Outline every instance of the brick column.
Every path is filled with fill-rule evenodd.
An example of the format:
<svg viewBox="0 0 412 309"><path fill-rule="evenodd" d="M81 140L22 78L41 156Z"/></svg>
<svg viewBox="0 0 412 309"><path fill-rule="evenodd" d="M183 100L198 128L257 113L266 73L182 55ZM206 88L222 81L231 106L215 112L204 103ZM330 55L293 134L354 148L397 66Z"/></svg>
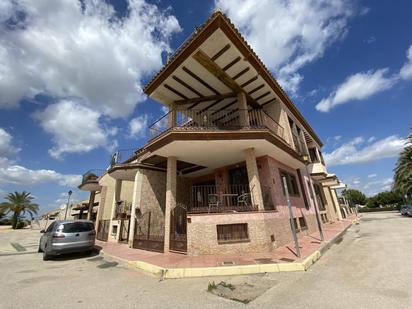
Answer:
<svg viewBox="0 0 412 309"><path fill-rule="evenodd" d="M164 251L165 253L169 252L170 238L170 223L171 211L176 205L177 181L177 161L176 157L167 157L167 164L166 187L166 192L165 215L165 222L164 227L165 225L164 238Z"/></svg>
<svg viewBox="0 0 412 309"><path fill-rule="evenodd" d="M264 210L264 206L261 187L259 177L254 148L249 148L245 150L247 172L248 172L249 185L253 204L258 206L258 210Z"/></svg>
<svg viewBox="0 0 412 309"><path fill-rule="evenodd" d="M249 124L250 124L248 111L246 94L244 92L240 92L237 96L238 102L239 116L240 126L245 127L249 126Z"/></svg>
<svg viewBox="0 0 412 309"><path fill-rule="evenodd" d="M116 211L117 206L117 202L120 201L120 197L122 184L122 180L120 180L116 179L114 193L113 203L111 213L109 231L109 240L113 232L112 231L113 225L112 225ZM119 231L119 226L117 229L116 240L118 240L120 229Z"/></svg>
<svg viewBox="0 0 412 309"><path fill-rule="evenodd" d="M92 191L90 192L89 201L89 205L88 209L87 220L91 220L91 216L93 208L94 201L95 197L96 191ZM96 219L97 221L97 216Z"/></svg>
<svg viewBox="0 0 412 309"><path fill-rule="evenodd" d="M134 185L132 201L131 216L130 220L129 239L128 238L129 247L132 247L133 245L135 227L136 215L136 210L140 208L141 195L142 185L142 177L143 179L142 173L138 169L134 180Z"/></svg>

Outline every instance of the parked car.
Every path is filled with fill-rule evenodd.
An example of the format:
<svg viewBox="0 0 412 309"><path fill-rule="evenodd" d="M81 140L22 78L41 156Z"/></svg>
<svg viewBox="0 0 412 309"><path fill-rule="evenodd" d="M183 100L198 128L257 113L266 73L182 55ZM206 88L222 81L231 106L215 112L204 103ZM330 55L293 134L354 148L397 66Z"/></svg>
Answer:
<svg viewBox="0 0 412 309"><path fill-rule="evenodd" d="M412 206L408 207L407 210L406 215L409 215L407 216L412 217Z"/></svg>
<svg viewBox="0 0 412 309"><path fill-rule="evenodd" d="M412 205L403 205L400 207L400 211L401 215L408 215L408 213L407 213L409 209L412 209Z"/></svg>
<svg viewBox="0 0 412 309"><path fill-rule="evenodd" d="M84 252L91 253L94 247L96 234L93 222L86 220L64 221L56 220L45 230L41 230L42 235L40 239L38 252L43 252L43 260L48 260L50 257L68 253L79 252Z"/></svg>

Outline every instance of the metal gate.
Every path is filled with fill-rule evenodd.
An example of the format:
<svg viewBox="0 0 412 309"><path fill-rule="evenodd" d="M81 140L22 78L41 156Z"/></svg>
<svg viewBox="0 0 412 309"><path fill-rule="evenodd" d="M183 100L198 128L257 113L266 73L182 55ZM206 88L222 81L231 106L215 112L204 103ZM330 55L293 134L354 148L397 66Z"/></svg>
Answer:
<svg viewBox="0 0 412 309"><path fill-rule="evenodd" d="M121 219L120 223L120 227L119 242L127 242L129 238L130 224L130 219Z"/></svg>
<svg viewBox="0 0 412 309"><path fill-rule="evenodd" d="M110 220L99 220L98 230L97 233L96 238L99 240L103 241L107 241L108 239L109 230L110 224Z"/></svg>
<svg viewBox="0 0 412 309"><path fill-rule="evenodd" d="M151 251L162 252L164 251L164 224L162 223L159 224L159 220L156 220L155 216L152 216L152 212L146 212L136 219L134 239L133 242L133 248L142 249Z"/></svg>
<svg viewBox="0 0 412 309"><path fill-rule="evenodd" d="M187 208L183 205L177 205L171 212L170 238L170 249L176 251L183 252L187 252Z"/></svg>

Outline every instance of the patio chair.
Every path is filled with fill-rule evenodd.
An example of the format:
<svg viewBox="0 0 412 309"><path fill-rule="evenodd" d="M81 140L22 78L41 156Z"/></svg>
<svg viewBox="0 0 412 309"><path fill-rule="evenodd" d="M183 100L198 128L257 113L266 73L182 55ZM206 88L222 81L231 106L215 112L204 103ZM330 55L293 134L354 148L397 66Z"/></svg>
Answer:
<svg viewBox="0 0 412 309"><path fill-rule="evenodd" d="M208 194L208 212L210 213L212 207L216 208L218 211L221 204L221 202L218 194Z"/></svg>
<svg viewBox="0 0 412 309"><path fill-rule="evenodd" d="M237 198L237 206L248 208L251 206L251 193L242 193L244 194L240 194Z"/></svg>

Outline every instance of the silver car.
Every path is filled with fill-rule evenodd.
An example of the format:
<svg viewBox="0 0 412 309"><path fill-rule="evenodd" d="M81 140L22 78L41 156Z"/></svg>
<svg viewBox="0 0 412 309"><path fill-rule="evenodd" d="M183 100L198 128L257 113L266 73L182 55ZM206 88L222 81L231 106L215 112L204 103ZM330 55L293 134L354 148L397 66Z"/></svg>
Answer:
<svg viewBox="0 0 412 309"><path fill-rule="evenodd" d="M42 235L40 239L38 252L43 252L43 260L48 260L50 257L67 253L80 252L86 252L91 253L94 247L96 234L93 222L85 220L65 221L56 220L45 230L41 230Z"/></svg>

